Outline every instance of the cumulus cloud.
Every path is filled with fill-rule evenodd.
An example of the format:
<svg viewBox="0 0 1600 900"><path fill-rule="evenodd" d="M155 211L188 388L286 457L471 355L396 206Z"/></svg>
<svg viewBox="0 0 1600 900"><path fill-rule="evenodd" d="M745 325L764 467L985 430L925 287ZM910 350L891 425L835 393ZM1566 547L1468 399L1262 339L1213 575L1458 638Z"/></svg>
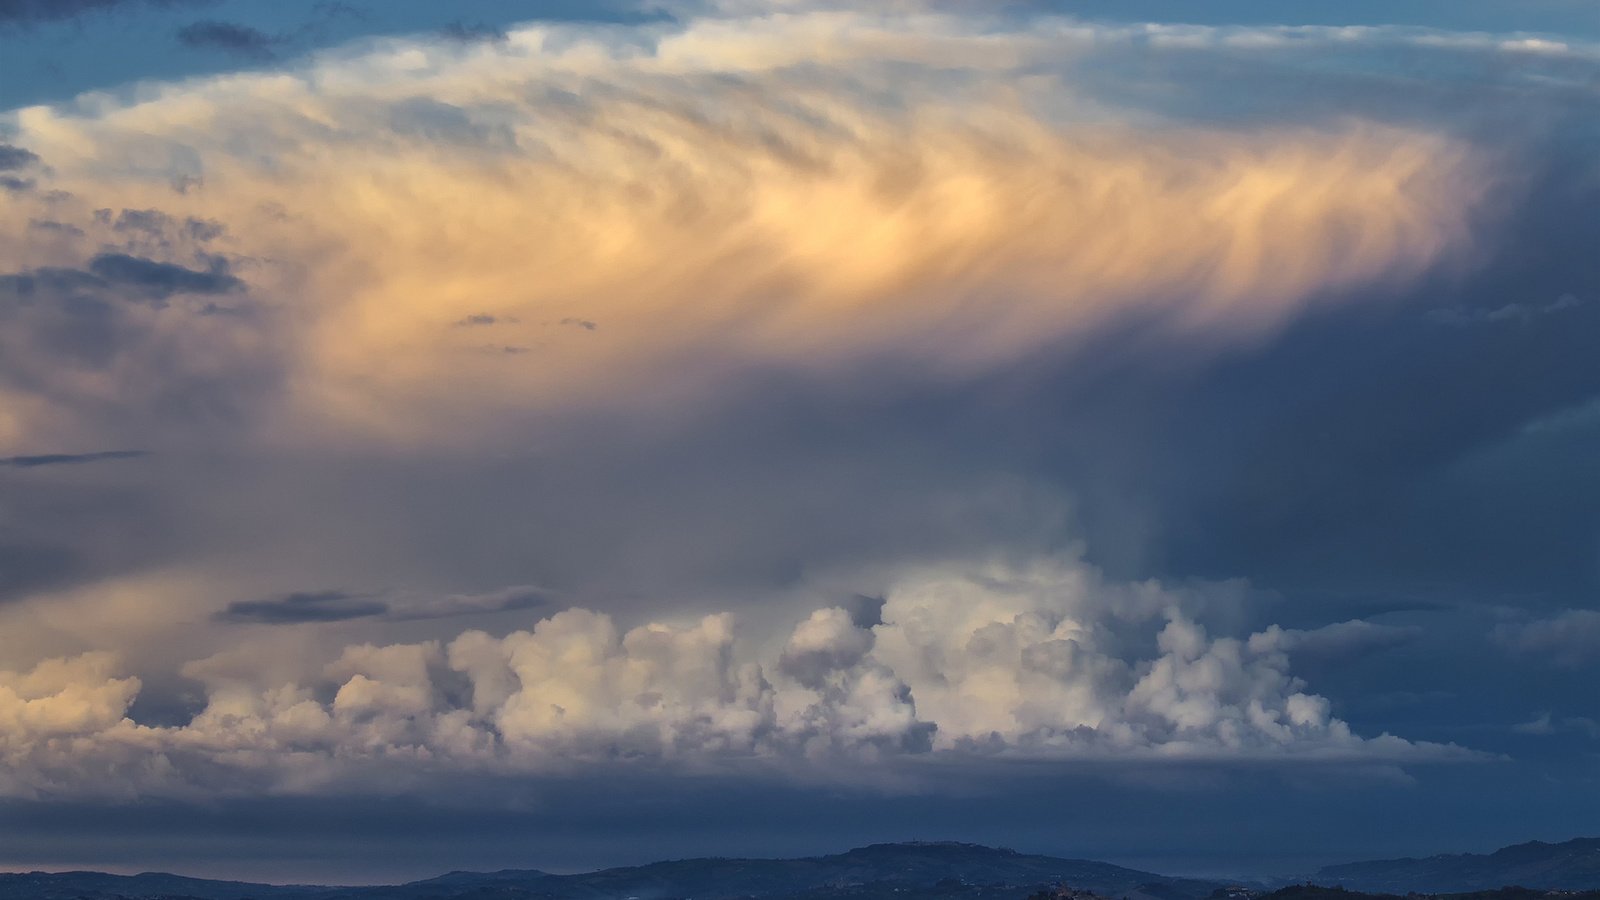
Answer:
<svg viewBox="0 0 1600 900"><path fill-rule="evenodd" d="M843 608L824 607L775 634L743 633L731 613L623 628L608 614L571 607L499 638L475 629L445 641L345 647L332 661L296 681L263 683L253 664L217 656L184 669L206 685L207 705L185 725L149 728L126 717L139 688L106 654L45 661L30 672L0 674L0 721L6 722L7 794L217 793L380 789L387 777L414 784L445 772L534 773L619 765L704 769L737 765L823 778L841 761L857 765L923 759L1428 761L1474 757L1458 748L1357 735L1291 672L1281 629L1240 638L1213 636L1191 616L1204 598L1153 583L1117 584L1074 559L1024 565L936 566L904 574L886 594L879 623L865 626Z"/></svg>
<svg viewBox="0 0 1600 900"><path fill-rule="evenodd" d="M1486 179L1473 152L1445 134L1346 119L1290 127L1230 129L1062 115L1059 100L1076 95L1069 71L1051 62L1087 51L1085 26L1055 21L973 34L960 18L832 13L697 19L669 29L522 28L499 42L410 41L317 58L290 72L236 75L153 88L140 98L11 113L17 138L51 165L53 190L0 223L15 247L60 269L96 273L82 240L47 243L25 224L39 218L95 229L72 215L78 199L227 225L230 257L197 268L171 249L138 265L113 255L98 262L138 290L237 291L232 259L250 260L249 282L262 311L247 333L285 376L273 434L285 439L332 432L426 442L463 441L518 418L556 410L622 408L704 395L730 371L766 367L837 379L871 367L913 378L971 376L1038 352L1067 353L1110 324L1140 327L1154 339L1204 344L1250 339L1280 325L1315 301L1419 274L1464 245ZM57 398L13 386L17 424L3 433L89 427ZM450 325L482 315L486 297L495 303L499 353ZM179 310L158 323L173 336L214 328ZM137 377L108 390L157 392Z"/></svg>
<svg viewBox="0 0 1600 900"><path fill-rule="evenodd" d="M1520 654L1541 658L1562 666L1576 668L1600 659L1600 611L1585 609L1570 609L1550 617L1522 623L1505 623L1496 627L1493 633L1495 639L1510 650Z"/></svg>

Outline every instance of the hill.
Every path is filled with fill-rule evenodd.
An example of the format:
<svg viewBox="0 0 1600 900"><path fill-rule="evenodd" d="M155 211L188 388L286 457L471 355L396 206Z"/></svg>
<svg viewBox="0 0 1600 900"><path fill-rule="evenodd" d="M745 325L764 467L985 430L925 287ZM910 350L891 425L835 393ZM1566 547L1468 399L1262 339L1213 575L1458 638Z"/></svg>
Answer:
<svg viewBox="0 0 1600 900"><path fill-rule="evenodd" d="M1559 843L1532 842L1506 847L1488 854L1449 854L1420 858L1408 858L1349 863L1321 868L1311 879L1320 884L1335 884L1358 890L1402 894L1410 892L1453 893L1491 890L1510 885L1547 890L1600 891L1600 838L1581 838Z"/></svg>
<svg viewBox="0 0 1600 900"><path fill-rule="evenodd" d="M1064 883L1116 900L1201 900L1219 886L1213 882L1164 876L1094 861L1065 859L959 843L877 844L834 855L794 859L705 858L663 862L570 875L556 875L530 870L483 873L458 872L405 885L355 888L265 886L158 875L119 876L91 873L0 875L0 900L393 900L687 900L801 900L871 900L878 897L907 900L908 895L949 897L954 900L1018 900L1047 886Z"/></svg>

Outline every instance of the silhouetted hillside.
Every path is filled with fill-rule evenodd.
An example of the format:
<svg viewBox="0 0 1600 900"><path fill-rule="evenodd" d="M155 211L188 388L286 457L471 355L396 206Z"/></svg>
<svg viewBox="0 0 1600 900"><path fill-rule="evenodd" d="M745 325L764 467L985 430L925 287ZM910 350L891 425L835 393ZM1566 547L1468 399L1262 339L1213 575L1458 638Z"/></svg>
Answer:
<svg viewBox="0 0 1600 900"><path fill-rule="evenodd" d="M1505 886L1576 891L1600 891L1600 838L1582 838L1556 844L1533 842L1506 847L1489 854L1454 854L1353 863L1324 867L1311 878L1317 883L1342 885L1356 890L1402 894L1411 892L1452 893L1494 890Z"/></svg>
<svg viewBox="0 0 1600 900"><path fill-rule="evenodd" d="M1316 880L1332 886L1294 885L1272 892L1202 880L1164 876L1094 861L1058 858L961 843L878 844L832 855L793 859L706 858L671 861L567 875L522 869L485 873L456 872L403 885L372 887L277 886L199 879L153 873L127 877L89 872L0 874L0 900L1398 900L1403 894L1438 894L1444 900L1600 900L1600 893L1556 892L1548 888L1600 888L1600 840L1579 840L1560 844L1523 844L1484 856L1464 855L1347 864L1323 869Z"/></svg>
<svg viewBox="0 0 1600 900"><path fill-rule="evenodd" d="M458 872L405 885L368 888L272 887L154 875L125 877L87 873L0 876L0 900L173 900L180 897L201 900L489 900L740 900L757 897L763 900L870 900L874 898L947 897L953 900L1019 900L1044 887L1065 883L1120 900L1200 900L1218 887L1212 882L1163 876L1093 861L1062 859L959 843L877 844L834 855L789 860L712 858L671 861L571 875L554 875L532 870L489 873Z"/></svg>

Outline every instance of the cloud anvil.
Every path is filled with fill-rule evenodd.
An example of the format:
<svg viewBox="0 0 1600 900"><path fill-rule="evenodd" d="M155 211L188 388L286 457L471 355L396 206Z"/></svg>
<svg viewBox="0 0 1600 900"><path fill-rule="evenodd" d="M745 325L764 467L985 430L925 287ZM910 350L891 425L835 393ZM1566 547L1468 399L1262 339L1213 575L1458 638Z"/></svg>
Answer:
<svg viewBox="0 0 1600 900"><path fill-rule="evenodd" d="M850 810L978 808L965 838L1042 833L1030 797L1071 790L1127 808L1206 794L1228 822L1280 821L1258 786L1343 798L1329 825L1359 856L1381 837L1350 825L1401 784L1394 826L1464 828L1450 811L1592 781L1593 699L1569 686L1596 673L1600 274L1595 265L1600 38L1564 0L1540 6L1538 32L1473 3L1424 23L1365 9L1263 22L1242 3L1131 14L1056 4L725 2L500 10L442 20L421 5L106 2L0 6L0 46L94 45L122 27L162 34L173 60L110 53L95 88L70 96L20 78L0 131L0 808L64 823L114 807L170 830L209 809L472 803L535 830L575 785L621 785L665 809L713 785L802 806L824 795ZM1590 787L1536 801L1557 822ZM612 834L620 814L596 811L585 827ZM1142 859L1163 836L1106 851ZM1299 824L1267 842L1332 834ZM860 836L904 839L891 821Z"/></svg>

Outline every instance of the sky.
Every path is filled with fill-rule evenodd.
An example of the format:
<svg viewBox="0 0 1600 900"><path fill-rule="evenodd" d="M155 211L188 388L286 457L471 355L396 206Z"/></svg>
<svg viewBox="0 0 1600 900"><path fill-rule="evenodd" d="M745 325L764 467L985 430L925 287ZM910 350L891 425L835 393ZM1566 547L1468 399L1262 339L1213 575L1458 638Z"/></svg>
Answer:
<svg viewBox="0 0 1600 900"><path fill-rule="evenodd" d="M386 882L459 869L581 869L695 855L797 855L897 839L956 839L1194 875L1295 876L1327 863L1600 835L1600 26L1595 0L1262 3L697 0L650 2L0 0L0 869L154 870L277 881Z"/></svg>

